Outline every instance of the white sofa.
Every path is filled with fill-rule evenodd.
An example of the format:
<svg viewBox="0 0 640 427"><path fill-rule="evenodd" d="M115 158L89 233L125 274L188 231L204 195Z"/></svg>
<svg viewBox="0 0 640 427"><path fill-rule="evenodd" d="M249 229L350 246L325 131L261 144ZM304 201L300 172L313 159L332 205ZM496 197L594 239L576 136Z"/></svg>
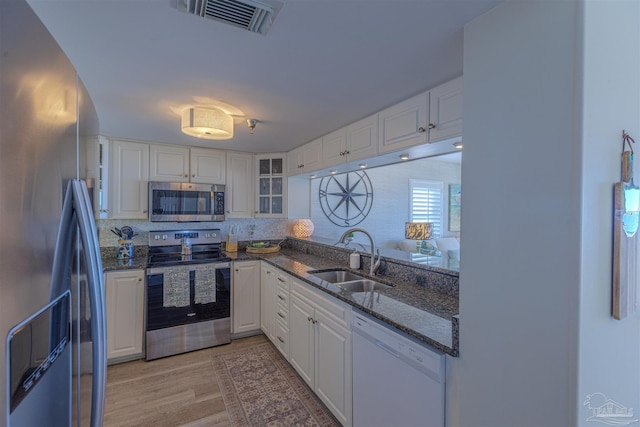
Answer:
<svg viewBox="0 0 640 427"><path fill-rule="evenodd" d="M421 241L419 250L417 247L418 241L405 239L398 243L397 249L408 252L419 252L426 255L445 257L452 260L460 260L460 247L459 238L455 237L442 237L423 241Z"/></svg>

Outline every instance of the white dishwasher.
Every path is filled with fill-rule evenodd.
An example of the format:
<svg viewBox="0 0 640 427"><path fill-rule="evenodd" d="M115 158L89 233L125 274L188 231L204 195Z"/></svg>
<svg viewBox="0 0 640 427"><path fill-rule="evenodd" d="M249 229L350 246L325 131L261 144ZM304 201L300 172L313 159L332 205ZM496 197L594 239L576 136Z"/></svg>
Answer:
<svg viewBox="0 0 640 427"><path fill-rule="evenodd" d="M353 427L443 427L445 406L445 355L415 342L366 315L354 311L352 317Z"/></svg>

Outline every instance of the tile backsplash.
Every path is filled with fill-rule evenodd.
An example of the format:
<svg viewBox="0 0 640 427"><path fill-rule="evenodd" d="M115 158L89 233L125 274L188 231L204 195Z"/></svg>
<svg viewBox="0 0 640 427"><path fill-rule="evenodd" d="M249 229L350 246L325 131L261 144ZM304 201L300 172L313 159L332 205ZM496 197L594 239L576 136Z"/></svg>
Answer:
<svg viewBox="0 0 640 427"><path fill-rule="evenodd" d="M149 231L154 230L210 229L220 229L224 240L231 225L237 225L239 229L239 241L281 239L292 235L292 225L295 220L281 219L230 219L223 222L194 222L188 223L166 222L150 222L146 220L122 220L109 219L105 220L97 220L100 247L117 247L119 237L110 231L115 227L121 228L126 225L131 226L136 234L131 241L136 246L147 246ZM250 229L253 229L253 238L250 237Z"/></svg>

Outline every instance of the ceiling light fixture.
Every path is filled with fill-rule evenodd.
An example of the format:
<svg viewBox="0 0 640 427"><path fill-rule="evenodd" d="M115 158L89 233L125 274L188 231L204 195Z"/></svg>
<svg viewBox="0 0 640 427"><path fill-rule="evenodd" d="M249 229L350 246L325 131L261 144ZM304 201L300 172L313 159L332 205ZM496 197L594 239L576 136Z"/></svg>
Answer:
<svg viewBox="0 0 640 427"><path fill-rule="evenodd" d="M210 107L206 108L198 107L183 109L181 129L183 133L198 138L216 140L224 140L232 138L234 134L234 125L233 118L219 109Z"/></svg>
<svg viewBox="0 0 640 427"><path fill-rule="evenodd" d="M463 143L460 141L453 143L453 146L457 149L462 149L463 147Z"/></svg>
<svg viewBox="0 0 640 427"><path fill-rule="evenodd" d="M399 156L401 160L405 161L410 159L408 154L403 154Z"/></svg>
<svg viewBox="0 0 640 427"><path fill-rule="evenodd" d="M254 132L255 127L257 123L257 120L255 119L247 119L247 123L250 133L251 134L255 133Z"/></svg>

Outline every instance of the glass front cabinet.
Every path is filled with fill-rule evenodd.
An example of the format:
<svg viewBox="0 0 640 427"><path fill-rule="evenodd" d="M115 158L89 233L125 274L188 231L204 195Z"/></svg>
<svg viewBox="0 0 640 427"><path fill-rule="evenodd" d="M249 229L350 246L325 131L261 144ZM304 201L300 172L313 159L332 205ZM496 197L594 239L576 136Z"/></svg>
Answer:
<svg viewBox="0 0 640 427"><path fill-rule="evenodd" d="M286 160L286 153L274 153L265 155L256 155L257 181L257 196L255 217L286 217L287 181L287 177L285 172Z"/></svg>

